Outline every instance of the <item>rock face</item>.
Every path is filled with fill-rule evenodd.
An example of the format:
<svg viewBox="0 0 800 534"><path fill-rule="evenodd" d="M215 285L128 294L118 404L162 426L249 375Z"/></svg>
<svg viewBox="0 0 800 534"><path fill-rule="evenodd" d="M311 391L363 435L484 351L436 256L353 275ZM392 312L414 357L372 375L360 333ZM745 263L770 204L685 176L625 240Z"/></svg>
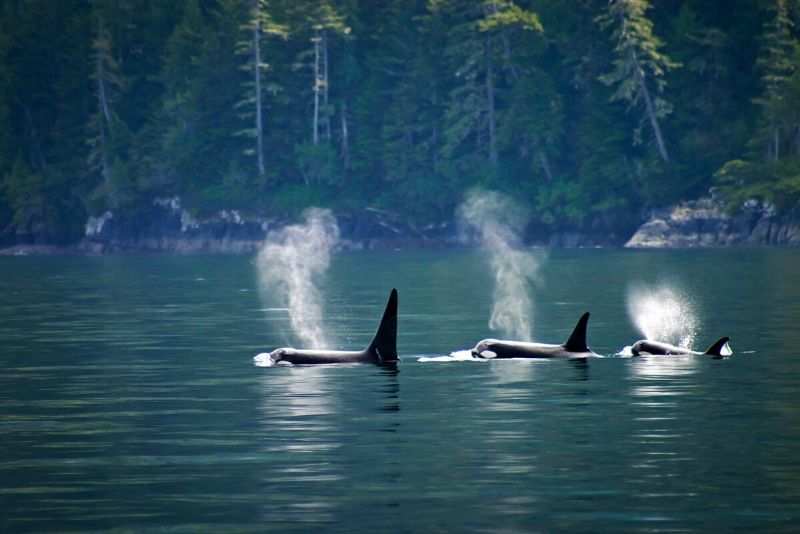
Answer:
<svg viewBox="0 0 800 534"><path fill-rule="evenodd" d="M85 237L78 245L79 251L93 253L114 253L128 251L150 251L184 253L239 253L256 251L273 222L258 218L245 219L236 211L220 211L213 217L201 221L195 219L185 210L181 208L180 198L156 199L151 207L127 214L123 217L107 212L99 217L91 217L86 225Z"/></svg>
<svg viewBox="0 0 800 534"><path fill-rule="evenodd" d="M0 255L79 253L99 254L133 252L163 252L183 254L212 253L255 253L270 233L293 221L245 215L236 210L222 210L210 217L196 218L183 208L179 197L155 199L151 205L124 213L107 212L97 217L90 217L84 228L84 237L77 243L34 233L24 239L0 235ZM531 245L555 247L575 247L618 246L650 248L679 248L742 245L800 245L800 203L786 213L778 214L774 206L753 200L746 201L736 215L725 214L719 201L708 198L681 204L651 213L650 219L635 230L641 218L622 212L614 218L594 218L577 227L532 225L524 233L525 242ZM456 222L420 227L406 220L402 215L374 208L366 208L336 215L341 235L338 249L412 249L462 246Z"/></svg>
<svg viewBox="0 0 800 534"><path fill-rule="evenodd" d="M79 252L100 254L127 252L169 252L183 254L210 253L252 253L258 250L270 231L282 227L290 221L243 215L236 210L223 210L211 217L203 219L196 218L183 208L178 197L156 199L151 206L121 216L110 212L89 219L85 227L85 237L77 246ZM423 228L419 229L402 221L395 214L372 208L367 208L356 213L337 215L342 237L338 248L345 249L400 248L434 246L439 245L453 232L449 226Z"/></svg>
<svg viewBox="0 0 800 534"><path fill-rule="evenodd" d="M637 248L678 248L741 245L766 245L771 244L800 245L800 203L788 212L779 215L773 205L752 200L746 201L738 213L732 216L725 213L719 203L709 198L682 203L667 209L654 212L649 220L643 224L627 242L624 247Z"/></svg>

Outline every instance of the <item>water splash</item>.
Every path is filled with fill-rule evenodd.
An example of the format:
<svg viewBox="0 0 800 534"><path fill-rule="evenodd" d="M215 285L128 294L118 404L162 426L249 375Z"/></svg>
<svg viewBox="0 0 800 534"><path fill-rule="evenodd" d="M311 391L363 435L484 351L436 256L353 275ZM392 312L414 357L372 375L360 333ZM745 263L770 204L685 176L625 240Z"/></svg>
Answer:
<svg viewBox="0 0 800 534"><path fill-rule="evenodd" d="M468 193L458 211L461 218L478 234L481 244L490 253L490 263L495 279L493 294L493 304L489 325L492 330L499 330L508 336L523 340L530 340L533 321L533 303L530 293L530 287L536 280L541 261L530 251L522 249L522 242L519 234L527 221L527 214L508 197L496 192L474 189Z"/></svg>
<svg viewBox="0 0 800 534"><path fill-rule="evenodd" d="M255 366L262 367L269 367L276 366L274 362L271 358L269 353L260 353L253 358Z"/></svg>
<svg viewBox="0 0 800 534"><path fill-rule="evenodd" d="M628 288L627 305L629 316L640 332L646 339L665 342L686 348L690 348L693 344L698 325L694 308L690 300L674 288L666 285L651 287L641 285Z"/></svg>
<svg viewBox="0 0 800 534"><path fill-rule="evenodd" d="M471 350L460 350L451 352L451 354L446 356L423 356L418 359L418 362L443 362L466 361L486 362L490 361L479 358L476 358L472 356Z"/></svg>
<svg viewBox="0 0 800 534"><path fill-rule="evenodd" d="M287 226L281 230L270 232L257 257L256 263L262 294L270 294L277 291L288 308L292 328L306 347L318 349L329 345L323 326L321 298L314 280L328 269L330 254L339 239L339 229L335 218L328 209L311 208L305 212L305 223Z"/></svg>

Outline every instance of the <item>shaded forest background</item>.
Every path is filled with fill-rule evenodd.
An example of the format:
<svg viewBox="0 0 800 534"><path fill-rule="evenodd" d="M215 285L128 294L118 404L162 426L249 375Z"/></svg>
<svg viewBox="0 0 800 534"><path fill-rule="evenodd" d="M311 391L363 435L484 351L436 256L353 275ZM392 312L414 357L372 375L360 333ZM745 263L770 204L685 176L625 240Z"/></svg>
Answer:
<svg viewBox="0 0 800 534"><path fill-rule="evenodd" d="M800 10L796 0L469 0L0 0L0 229L50 233L65 241L81 237L86 216L151 204L156 197L177 196L196 215L227 209L289 216L312 204L346 211L371 206L392 210L421 225L449 219L465 191L477 184L508 193L527 205L542 225L576 224L603 218L642 217L647 209L707 194L710 187L735 210L748 197L772 203L779 210L791 208L800 198Z"/></svg>

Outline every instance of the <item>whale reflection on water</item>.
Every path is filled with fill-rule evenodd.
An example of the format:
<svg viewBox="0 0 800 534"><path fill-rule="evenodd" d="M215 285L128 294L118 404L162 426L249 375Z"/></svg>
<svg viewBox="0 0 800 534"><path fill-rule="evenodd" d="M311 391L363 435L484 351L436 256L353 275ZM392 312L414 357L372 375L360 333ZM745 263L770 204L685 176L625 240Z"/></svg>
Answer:
<svg viewBox="0 0 800 534"><path fill-rule="evenodd" d="M638 397L666 396L683 395L688 394L690 388L696 387L692 381L681 380L697 373L699 361L689 356L672 357L668 356L658 356L632 360L630 367L632 376L639 379L642 383L634 387L633 394Z"/></svg>
<svg viewBox="0 0 800 534"><path fill-rule="evenodd" d="M628 467L638 474L635 478L649 497L656 498L663 495L659 491L670 478L685 476L686 465L694 465L698 448L697 436L686 422L685 404L694 397L701 398L704 394L704 386L698 378L700 367L708 361L691 356L649 356L641 358L633 358L627 361L632 384L630 409L631 413L628 441L633 444L635 452L627 458Z"/></svg>
<svg viewBox="0 0 800 534"><path fill-rule="evenodd" d="M371 472L380 472L384 485L396 484L401 474L400 466L394 457L396 451L395 440L401 424L400 387L397 368L345 364L333 366L289 366L277 372L263 373L259 384L261 400L259 405L262 451L262 461L259 474L266 497L261 504L263 516L301 524L330 523L352 506L351 500L339 498L360 483L361 472L355 465L371 465ZM305 487L302 499L285 488ZM380 502L385 506L394 506L395 502ZM354 375L359 388L352 388Z"/></svg>

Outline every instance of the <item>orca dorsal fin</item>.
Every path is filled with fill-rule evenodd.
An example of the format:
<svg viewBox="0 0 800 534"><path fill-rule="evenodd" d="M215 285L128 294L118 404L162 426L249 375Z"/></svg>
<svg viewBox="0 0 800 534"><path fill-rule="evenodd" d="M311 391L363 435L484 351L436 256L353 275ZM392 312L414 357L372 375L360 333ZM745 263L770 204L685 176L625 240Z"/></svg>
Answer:
<svg viewBox="0 0 800 534"><path fill-rule="evenodd" d="M588 321L590 314L591 313L587 312L582 315L569 338L563 345L566 350L570 352L589 352L586 342L586 333Z"/></svg>
<svg viewBox="0 0 800 534"><path fill-rule="evenodd" d="M722 350L731 338L727 336L725 336L714 342L708 350L706 350L704 354L713 356L716 358L723 358Z"/></svg>
<svg viewBox="0 0 800 534"><path fill-rule="evenodd" d="M373 340L365 351L372 354L381 362L395 362L398 360L396 344L397 332L397 320L398 298L397 290L392 288L384 313Z"/></svg>

